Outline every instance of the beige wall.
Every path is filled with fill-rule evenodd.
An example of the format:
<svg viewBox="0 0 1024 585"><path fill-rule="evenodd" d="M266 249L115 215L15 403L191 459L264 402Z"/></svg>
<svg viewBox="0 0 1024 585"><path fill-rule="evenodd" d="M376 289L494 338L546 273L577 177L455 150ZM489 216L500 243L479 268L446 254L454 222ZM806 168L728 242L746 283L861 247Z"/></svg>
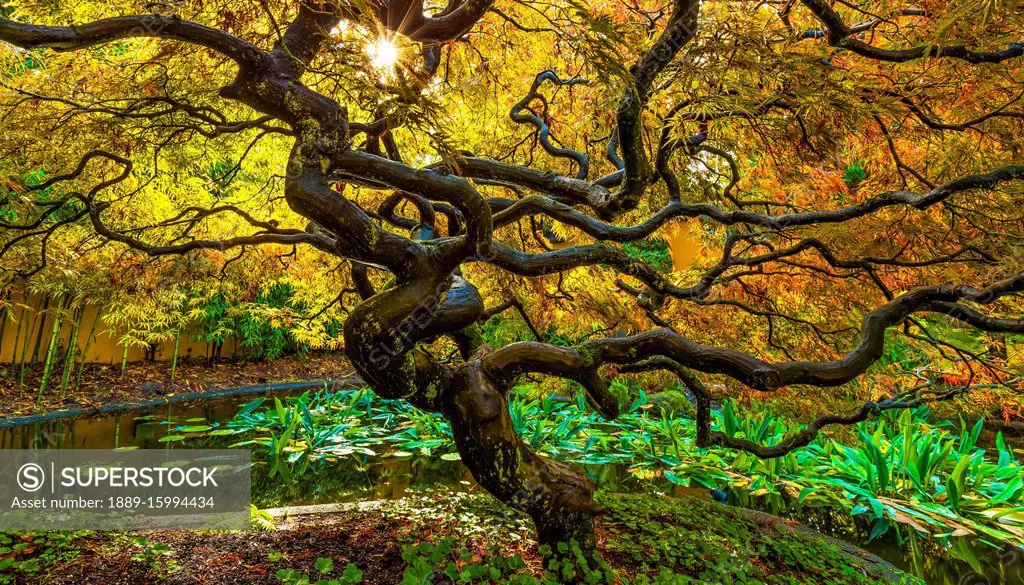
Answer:
<svg viewBox="0 0 1024 585"><path fill-rule="evenodd" d="M44 359L53 324L55 311L47 311L45 324L35 313L42 307L43 297L34 295L26 302L24 297L16 299L16 303L29 305L32 310L26 311L19 338L15 344L15 336L18 332L18 320L22 320L22 312L20 308L13 311L13 315L8 315L0 344L0 363L10 362L15 354L20 359L26 333L31 327L28 349L28 359L31 359L33 349L42 325L43 335L39 359ZM121 363L123 348L117 343L122 333L110 330L101 318L96 327L94 338L89 346L87 361L99 363ZM180 340L179 357L189 356L204 357L209 350L205 342L194 341L191 335L183 334ZM84 348L89 330L96 316L96 306L87 306L76 342L80 352ZM173 354L174 340L158 345L155 356L157 360L170 360ZM74 323L69 316L62 325L60 347L65 352ZM128 361L140 361L146 356L142 347L131 347L128 353ZM222 356L227 357L233 353L235 343L229 339L222 351Z"/></svg>

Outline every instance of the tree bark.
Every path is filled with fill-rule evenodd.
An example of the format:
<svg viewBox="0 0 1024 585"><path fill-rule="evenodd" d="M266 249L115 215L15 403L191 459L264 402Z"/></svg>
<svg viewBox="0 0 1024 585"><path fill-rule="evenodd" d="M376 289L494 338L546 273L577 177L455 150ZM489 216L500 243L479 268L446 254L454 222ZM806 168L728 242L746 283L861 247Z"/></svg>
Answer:
<svg viewBox="0 0 1024 585"><path fill-rule="evenodd" d="M451 423L457 450L480 486L504 503L528 514L534 522L540 542L555 548L559 542L577 541L585 551L595 546L594 517L600 510L593 500L594 484L577 468L538 456L519 440L511 419L505 395L515 376L495 376L484 368L483 361L490 349L473 330L483 310L483 302L473 285L461 277L446 278L430 275L392 287L366 300L351 313L345 324L346 352L357 370L377 393L390 398L403 398L421 409L442 413ZM427 353L416 349L417 342L448 334L456 339L466 360L456 366L437 363Z"/></svg>
<svg viewBox="0 0 1024 585"><path fill-rule="evenodd" d="M445 401L444 413L451 422L456 445L464 463L482 487L505 504L527 513L534 520L540 544L554 547L560 542L577 541L584 551L595 546L594 519L601 509L593 500L594 484L581 470L570 465L541 457L532 451L518 438L510 417L504 389L498 388L484 372L478 359L466 363L457 373Z"/></svg>

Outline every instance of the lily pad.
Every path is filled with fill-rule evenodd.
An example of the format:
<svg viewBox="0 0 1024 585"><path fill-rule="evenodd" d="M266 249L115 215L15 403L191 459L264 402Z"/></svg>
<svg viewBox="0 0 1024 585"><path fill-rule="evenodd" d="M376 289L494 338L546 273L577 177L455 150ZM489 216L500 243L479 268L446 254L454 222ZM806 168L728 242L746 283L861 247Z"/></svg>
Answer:
<svg viewBox="0 0 1024 585"><path fill-rule="evenodd" d="M184 435L168 435L157 440L160 442L173 442L185 440L187 437Z"/></svg>

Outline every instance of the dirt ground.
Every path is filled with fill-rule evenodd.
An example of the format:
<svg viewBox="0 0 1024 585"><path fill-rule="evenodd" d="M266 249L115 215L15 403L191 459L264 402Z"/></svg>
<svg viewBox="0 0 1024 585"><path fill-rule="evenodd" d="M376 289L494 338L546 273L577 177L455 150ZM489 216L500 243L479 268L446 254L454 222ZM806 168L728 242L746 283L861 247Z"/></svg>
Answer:
<svg viewBox="0 0 1024 585"><path fill-rule="evenodd" d="M395 585L408 576L406 583L453 583L444 576L449 569L463 570L475 562L507 576L509 565L488 565L496 558L522 557L516 576L542 575L544 564L528 519L483 493L436 490L401 499L273 509L272 532L215 532L71 533L54 540L53 533L0 533L8 548L0 547L1 583L21 585L104 585L307 584L341 578L351 564L364 585ZM602 494L598 500L605 512L596 519L597 548L619 576L632 581L641 574L650 579L670 569L680 581L671 582L869 585L888 583L921 583L899 573L887 562L864 551L819 534L791 520L715 503L710 496L676 498L639 494ZM407 548L424 543L430 547L452 537L446 551ZM477 572L472 583L489 583ZM265 519L255 524L268 527Z"/></svg>
<svg viewBox="0 0 1024 585"><path fill-rule="evenodd" d="M88 549L76 560L54 570L50 575L40 576L36 583L50 585L99 585L163 583L171 585L216 584L280 584L275 575L279 569L291 568L310 574L317 556L333 558L335 566L342 567L347 563L356 563L364 572L364 583L383 585L397 583L401 578L403 563L401 556L402 548L398 540L410 522L379 517L344 514L326 518L319 518L314 526L300 526L273 532L204 533L198 532L168 532L143 535L171 546L178 569L168 573L158 566L134 558L139 552L137 547L111 547L97 537L94 549Z"/></svg>
<svg viewBox="0 0 1024 585"><path fill-rule="evenodd" d="M460 563L477 563L496 552L505 558L519 554L531 574L538 574L543 564L527 519L511 513L487 495L438 491L402 500L363 502L274 520L276 531L210 532L81 533L70 542L70 553L39 564L31 573L15 570L7 583L31 585L185 585L226 584L267 585L282 583L278 573L292 571L313 583L320 579L337 579L351 563L361 570L364 585L396 585L419 557L402 558L407 545L453 537L455 549L464 548L467 556L457 555ZM653 575L662 566L704 579L696 582L736 582L739 574L757 577L743 582L803 584L826 583L863 585L909 581L883 561L855 548L836 547L832 540L788 520L719 505L708 498L669 499L647 496L616 495L601 499L607 512L596 520L597 548L622 576ZM22 559L41 554L46 536L18 537L17 548L0 558ZM333 563L324 575L318 567L318 558ZM451 583L438 573L432 583ZM286 580L293 585L307 581ZM412 579L422 583L423 574Z"/></svg>
<svg viewBox="0 0 1024 585"><path fill-rule="evenodd" d="M385 511L352 511L302 516L276 521L277 530L269 532L158 532L123 534L111 538L111 533L87 535L81 556L24 582L28 585L145 585L157 583L171 585L225 584L265 585L282 583L275 574L282 569L294 569L306 575L316 575L315 562L318 557L332 558L337 574L350 562L362 569L364 585L394 585L402 580L403 567L402 550L409 543L462 534L459 520L447 514L418 520ZM138 559L140 547L131 541L140 536L169 546L173 553L165 558L174 562L176 568L168 573L166 565ZM528 563L540 563L535 543L524 539L501 543L506 554L520 553ZM465 540L471 550L483 554L491 546L486 535L476 534Z"/></svg>
<svg viewBox="0 0 1024 585"><path fill-rule="evenodd" d="M353 369L341 352L284 357L270 362L224 359L217 363L210 363L204 358L184 360L178 363L174 382L170 380L170 364L166 362L148 361L129 363L125 377L120 376L120 364L87 364L83 372L80 388L76 391L70 389L63 398L59 392L62 373L59 369L52 373L50 383L41 402L37 400L43 369L41 364L27 373L22 384L12 378L9 364L0 364L0 418L80 407L93 407L114 402L129 402L184 392L270 383L344 378L353 375ZM75 385L73 377L70 386Z"/></svg>

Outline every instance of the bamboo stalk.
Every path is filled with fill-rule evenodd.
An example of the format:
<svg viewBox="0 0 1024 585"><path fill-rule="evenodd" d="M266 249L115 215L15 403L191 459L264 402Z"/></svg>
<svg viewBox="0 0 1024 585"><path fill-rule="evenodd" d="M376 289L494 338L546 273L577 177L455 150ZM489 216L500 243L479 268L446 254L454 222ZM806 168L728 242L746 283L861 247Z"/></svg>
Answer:
<svg viewBox="0 0 1024 585"><path fill-rule="evenodd" d="M82 355L78 370L76 375L75 388L76 393L80 389L80 385L85 365L88 358L88 351L95 333L96 328L101 316L103 308L101 305L96 308L96 315L93 320L91 327L83 348Z"/></svg>
<svg viewBox="0 0 1024 585"><path fill-rule="evenodd" d="M15 376L18 352L17 353L18 346L18 342L21 336L21 333L26 316L27 308L26 304L22 309L20 318L19 318L11 354L11 359L8 375L12 380Z"/></svg>
<svg viewBox="0 0 1024 585"><path fill-rule="evenodd" d="M53 324L46 354L43 373L36 401L40 404L44 395L54 368L54 364L60 339L60 335L63 324L62 313L66 304L66 297L62 297L58 302L58 310L54 315Z"/></svg>
<svg viewBox="0 0 1024 585"><path fill-rule="evenodd" d="M60 391L61 398L65 396L70 379L70 375L74 366L74 360L76 359L78 347L77 343L79 333L84 316L86 307L83 305L78 312L78 316L75 320L68 343L68 348L64 360Z"/></svg>
<svg viewBox="0 0 1024 585"><path fill-rule="evenodd" d="M2 344L10 311L8 308L7 303L10 299L13 293L5 293L2 298L4 302L2 307L0 305L0 344Z"/></svg>
<svg viewBox="0 0 1024 585"><path fill-rule="evenodd" d="M39 318L39 312L34 312L32 321L26 333L23 343L20 361L18 380L19 385L23 384L25 375L26 361L28 353L29 342L36 323Z"/></svg>
<svg viewBox="0 0 1024 585"><path fill-rule="evenodd" d="M47 313L51 300L51 298L48 294L44 299L43 307L40 313L41 317L40 325L33 351L30 363L33 365L39 362L40 352L44 335Z"/></svg>
<svg viewBox="0 0 1024 585"><path fill-rule="evenodd" d="M124 378L126 374L127 364L127 360L129 348L129 345L126 341L124 344L122 356L121 365L120 377Z"/></svg>
<svg viewBox="0 0 1024 585"><path fill-rule="evenodd" d="M181 332L180 329L176 332L172 360L170 378L172 382L175 380L176 368L178 358L180 337Z"/></svg>

